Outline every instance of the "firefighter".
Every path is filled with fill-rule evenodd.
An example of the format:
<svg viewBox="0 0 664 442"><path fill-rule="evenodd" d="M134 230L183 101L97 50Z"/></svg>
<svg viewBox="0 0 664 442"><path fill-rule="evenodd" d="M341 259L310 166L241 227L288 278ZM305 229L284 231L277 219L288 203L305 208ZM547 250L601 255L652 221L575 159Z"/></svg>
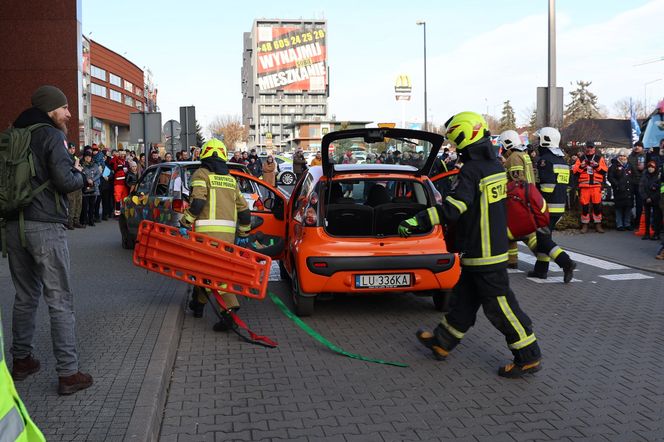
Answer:
<svg viewBox="0 0 664 442"><path fill-rule="evenodd" d="M180 223L183 229L190 229L193 224L196 232L211 236L221 240L243 246L247 246L250 227L251 215L249 208L239 189L235 178L229 174L227 163L227 149L223 142L214 138L205 143L202 147L200 156L201 166L192 176L191 183L190 205L185 211ZM239 309L239 302L234 294L222 293L222 297L227 309L221 312L222 318L212 327L216 331L227 331L233 326L233 321L229 311ZM198 318L202 317L207 298L204 288L195 287L189 304L194 316ZM236 229L238 236L236 240Z"/></svg>
<svg viewBox="0 0 664 442"><path fill-rule="evenodd" d="M575 163L572 170L573 173L578 176L579 200L582 207L581 222L582 224L581 233L587 233L590 220L590 204L593 204L592 217L597 233L604 233L602 226L602 196L601 191L608 169L607 165L603 157L596 153L595 145L593 141L587 141L585 145L584 154Z"/></svg>
<svg viewBox="0 0 664 442"><path fill-rule="evenodd" d="M570 176L569 166L564 158L564 154L559 145L561 137L559 131L552 127L543 127L536 134L539 140L539 154L536 165L536 169L539 180L538 187L547 204L550 215L550 223L548 231L541 229L538 233L537 259L533 270L528 272L527 276L542 279L547 279L550 259L554 259L564 272L563 280L566 284L573 279L573 272L576 266L567 253L552 241L551 237L556 225L565 213L567 194Z"/></svg>
<svg viewBox="0 0 664 442"><path fill-rule="evenodd" d="M441 205L436 205L402 222L399 227L399 234L405 238L412 233L429 231L436 224L456 225L458 232L455 239L461 262L461 276L454 290L454 296L450 312L444 315L439 325L431 332L420 329L416 335L420 342L430 349L436 359L445 359L475 322L477 311L482 306L489 321L503 334L514 357L514 362L499 368L498 374L504 377L515 378L538 371L541 367L541 353L529 318L520 308L515 295L508 285L507 262L506 188L507 182L505 170L496 157L491 141L487 123L481 115L473 112L462 112L452 117L445 125L447 139L456 145L464 165L458 176L458 184L454 195L447 196Z"/></svg>
<svg viewBox="0 0 664 442"><path fill-rule="evenodd" d="M526 147L515 130L508 130L501 133L499 137L499 141L502 145L504 149L503 155L506 159L504 166L507 172L508 180L517 181L522 181L528 183L535 183L535 178L533 166L530 156L527 152ZM518 269L518 250L517 241L513 238L509 238L508 255L508 268L514 269ZM534 234L524 240L533 251L535 250L535 237Z"/></svg>

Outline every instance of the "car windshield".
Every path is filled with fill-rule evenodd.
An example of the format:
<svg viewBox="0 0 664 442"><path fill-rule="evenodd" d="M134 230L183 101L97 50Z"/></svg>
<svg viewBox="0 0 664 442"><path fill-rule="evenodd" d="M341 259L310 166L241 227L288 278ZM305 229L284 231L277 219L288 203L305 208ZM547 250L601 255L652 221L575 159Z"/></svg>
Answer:
<svg viewBox="0 0 664 442"><path fill-rule="evenodd" d="M424 165L432 149L432 143L427 140L386 138L382 140L369 140L359 137L335 140L330 147L330 160L337 164L347 164L364 163L371 164L378 163L411 165L420 168Z"/></svg>

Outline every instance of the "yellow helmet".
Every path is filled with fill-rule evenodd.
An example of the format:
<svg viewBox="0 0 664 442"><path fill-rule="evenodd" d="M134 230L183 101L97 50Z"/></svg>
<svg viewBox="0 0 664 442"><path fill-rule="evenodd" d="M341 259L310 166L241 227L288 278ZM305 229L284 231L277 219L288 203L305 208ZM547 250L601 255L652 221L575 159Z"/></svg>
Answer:
<svg viewBox="0 0 664 442"><path fill-rule="evenodd" d="M215 153L219 159L223 161L227 161L227 150L225 145L222 141L215 138L212 138L203 145L201 149L200 159L203 160L203 159L212 157Z"/></svg>
<svg viewBox="0 0 664 442"><path fill-rule="evenodd" d="M447 139L456 144L457 149L462 149L490 135L486 121L481 115L473 112L462 112L455 115L448 120L445 125Z"/></svg>

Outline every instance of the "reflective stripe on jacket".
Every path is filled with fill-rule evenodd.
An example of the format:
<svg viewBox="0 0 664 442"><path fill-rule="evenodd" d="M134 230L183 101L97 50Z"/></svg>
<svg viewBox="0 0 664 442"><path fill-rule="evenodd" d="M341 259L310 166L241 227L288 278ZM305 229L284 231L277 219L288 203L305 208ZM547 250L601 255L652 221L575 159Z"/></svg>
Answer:
<svg viewBox="0 0 664 442"><path fill-rule="evenodd" d="M186 210L185 216L196 218L195 225L196 231L202 233L216 232L225 233L236 233L237 213L248 210L248 206L238 187L236 179L231 175L216 174L204 167L199 167L192 176L190 200L205 200L205 204L198 216L194 216Z"/></svg>
<svg viewBox="0 0 664 442"><path fill-rule="evenodd" d="M547 203L549 208L549 212L553 214L561 214L565 212L565 206L570 176L570 169L564 158L553 154L548 148L541 148L539 157L537 163L537 168L539 180L539 189Z"/></svg>
<svg viewBox="0 0 664 442"><path fill-rule="evenodd" d="M45 437L31 419L14 386L13 380L7 367L4 354L1 317L0 320L0 441L5 442L15 441L22 442L45 441Z"/></svg>

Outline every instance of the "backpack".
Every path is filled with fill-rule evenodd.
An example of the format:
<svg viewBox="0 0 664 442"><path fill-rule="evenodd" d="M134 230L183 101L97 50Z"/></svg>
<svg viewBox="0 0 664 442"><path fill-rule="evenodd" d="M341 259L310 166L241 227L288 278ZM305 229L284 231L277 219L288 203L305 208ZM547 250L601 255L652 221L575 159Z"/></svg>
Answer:
<svg viewBox="0 0 664 442"><path fill-rule="evenodd" d="M510 181L507 186L507 221L508 229L514 239L523 238L535 232L537 229L549 226L549 213L544 199L534 184L521 181Z"/></svg>
<svg viewBox="0 0 664 442"><path fill-rule="evenodd" d="M37 129L49 125L45 123L38 123L25 128L10 128L0 133L0 214L3 258L6 256L6 239L5 224L8 217L18 212L19 218L19 232L22 246L25 246L25 235L23 209L31 204L34 197L50 185L50 181L48 180L36 188L32 189L31 180L36 174L30 146L32 132ZM56 194L56 202L59 202L59 198Z"/></svg>

